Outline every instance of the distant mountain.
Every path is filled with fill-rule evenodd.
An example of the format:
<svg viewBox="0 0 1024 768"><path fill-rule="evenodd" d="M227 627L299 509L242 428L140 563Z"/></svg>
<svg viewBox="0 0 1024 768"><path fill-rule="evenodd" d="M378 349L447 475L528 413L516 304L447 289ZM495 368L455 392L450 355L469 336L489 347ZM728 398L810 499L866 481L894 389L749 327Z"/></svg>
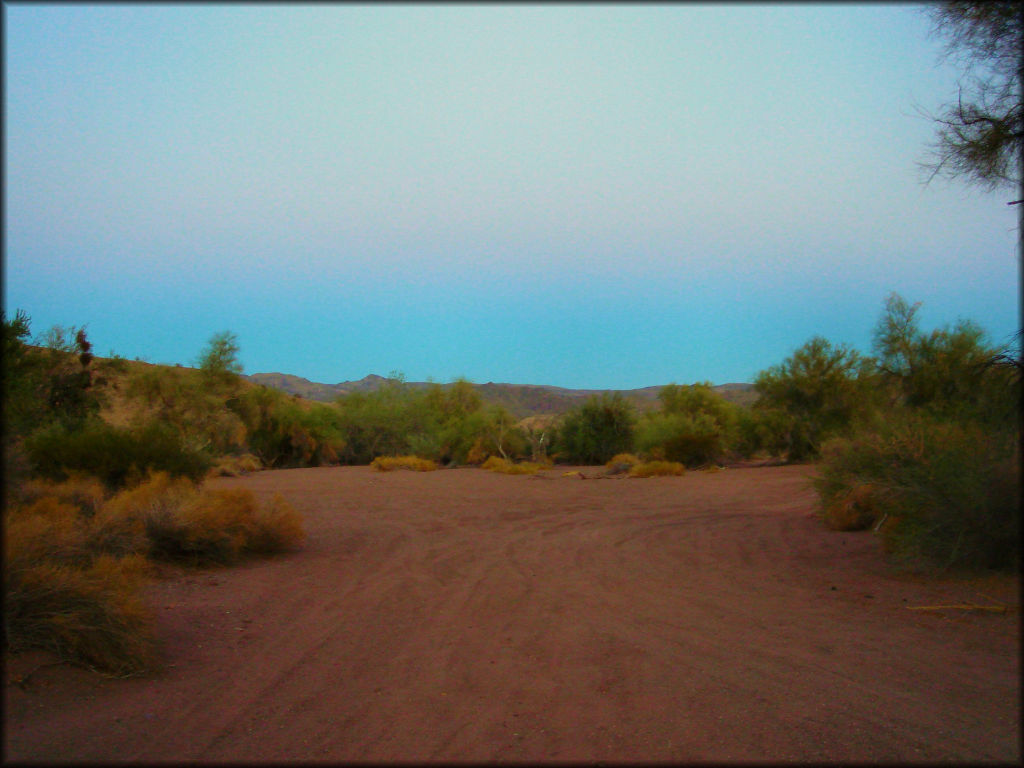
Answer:
<svg viewBox="0 0 1024 768"><path fill-rule="evenodd" d="M586 401L590 396L617 392L643 410L657 408L657 395L663 386L657 386L628 390L569 389L546 385L521 385L489 382L474 385L484 401L503 406L518 419L545 414L561 414ZM344 394L375 391L390 379L372 374L357 381L347 381L332 385L313 382L299 376L277 373L257 373L246 377L253 382L310 400L329 402ZM725 399L743 405L750 405L758 398L752 384L730 383L712 387ZM429 386L429 382L406 382L407 386L418 388Z"/></svg>

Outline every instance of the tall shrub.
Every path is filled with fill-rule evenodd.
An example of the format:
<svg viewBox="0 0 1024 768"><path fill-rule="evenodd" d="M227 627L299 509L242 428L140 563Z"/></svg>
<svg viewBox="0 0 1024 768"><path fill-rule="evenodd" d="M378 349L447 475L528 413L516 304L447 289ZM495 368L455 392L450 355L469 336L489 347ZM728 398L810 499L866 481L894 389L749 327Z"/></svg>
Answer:
<svg viewBox="0 0 1024 768"><path fill-rule="evenodd" d="M197 481L212 465L209 456L186 446L177 432L165 424L153 422L134 428L115 427L98 420L90 420L77 429L70 429L60 424L54 424L37 432L26 440L27 453L36 471L45 477L62 480L72 473L83 473L99 478L110 488L118 488L133 480L143 478L149 471L165 471L176 476L185 476Z"/></svg>
<svg viewBox="0 0 1024 768"><path fill-rule="evenodd" d="M557 451L560 458L585 464L603 464L617 454L631 452L633 448L636 417L633 406L618 393L593 396L580 406L568 412L563 419L558 431L559 439Z"/></svg>
<svg viewBox="0 0 1024 768"><path fill-rule="evenodd" d="M910 565L1006 568L1020 563L1020 451L1017 436L1009 431L993 432L971 422L958 422L908 410L899 414L891 413L849 438L833 440L826 445L816 485L821 496L823 514L850 495L869 489L871 514L884 539L888 551L899 561Z"/></svg>
<svg viewBox="0 0 1024 768"><path fill-rule="evenodd" d="M871 404L873 367L871 359L862 357L857 351L842 345L835 347L823 337L814 337L780 364L761 372L754 383L760 397L756 405L759 409L778 412L782 418L775 418L776 426L784 429L779 436L781 445L791 461L817 457L823 440L849 431L855 418L866 414Z"/></svg>

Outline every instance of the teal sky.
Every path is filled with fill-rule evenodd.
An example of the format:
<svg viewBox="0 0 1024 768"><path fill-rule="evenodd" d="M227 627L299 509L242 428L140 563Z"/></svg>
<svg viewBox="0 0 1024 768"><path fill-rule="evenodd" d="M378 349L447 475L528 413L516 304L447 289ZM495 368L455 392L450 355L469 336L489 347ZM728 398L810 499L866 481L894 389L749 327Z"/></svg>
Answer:
<svg viewBox="0 0 1024 768"><path fill-rule="evenodd" d="M411 380L469 379L593 388L629 388L668 383L749 381L816 334L869 352L871 333L890 291L919 302L927 329L970 317L1002 343L1018 329L1017 228L1011 193L985 193L938 179L925 187L920 169L935 127L918 109L934 112L956 96L957 67L940 61L942 42L929 36L930 20L916 5L228 5L5 5L5 311L26 310L37 333L55 324L85 325L98 353L190 365L215 331L236 332L246 373L281 371L328 383L399 370Z"/></svg>

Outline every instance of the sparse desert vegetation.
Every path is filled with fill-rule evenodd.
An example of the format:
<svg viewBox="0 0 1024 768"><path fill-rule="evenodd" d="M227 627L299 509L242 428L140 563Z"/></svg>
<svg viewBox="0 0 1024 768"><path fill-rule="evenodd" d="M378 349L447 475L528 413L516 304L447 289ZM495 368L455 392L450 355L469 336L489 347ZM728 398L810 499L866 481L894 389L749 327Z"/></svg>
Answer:
<svg viewBox="0 0 1024 768"><path fill-rule="evenodd" d="M467 380L412 389L396 378L373 391L350 393L331 403L311 403L240 379L233 335L216 334L195 369L167 368L93 357L84 330L53 329L30 345L27 315L4 320L7 489L5 504L5 637L9 652L37 648L110 675L135 675L160 668L162 639L146 595L159 568L220 568L299 548L307 535L303 515L279 493L256 495L250 487L267 469L362 464L385 474L401 469L439 476L533 475L548 478L666 478L650 483L585 483L586 487L699 487L707 481L724 490L736 470L715 474L722 466L789 462L812 479L822 535L875 537L893 566L916 571L1015 572L1020 562L1020 372L1011 353L989 346L982 331L969 322L925 333L917 324L916 307L893 295L876 325L873 357L816 337L756 378L757 401L748 408L725 400L706 383L662 387L657 408L642 412L618 394L595 395L565 414L516 422L502 406L487 403ZM516 485L560 488L571 499L582 493L566 481ZM401 476L379 479L404 489ZM599 474L580 471L604 463Z"/></svg>
<svg viewBox="0 0 1024 768"><path fill-rule="evenodd" d="M200 489L190 479L158 472L136 485L110 495L93 479L77 477L58 483L34 481L8 499L4 511L5 545L5 636L10 649L43 648L62 658L117 675L152 670L157 662L153 620L140 595L154 561L168 561L190 566L234 563L248 555L269 555L297 547L305 536L300 515L279 496L262 505L245 489Z"/></svg>

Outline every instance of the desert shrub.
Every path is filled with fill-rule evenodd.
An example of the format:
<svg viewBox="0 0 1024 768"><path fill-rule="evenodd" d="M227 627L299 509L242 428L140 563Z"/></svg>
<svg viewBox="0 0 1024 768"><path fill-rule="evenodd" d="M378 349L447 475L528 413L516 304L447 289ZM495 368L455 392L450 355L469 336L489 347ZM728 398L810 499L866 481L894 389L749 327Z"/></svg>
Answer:
<svg viewBox="0 0 1024 768"><path fill-rule="evenodd" d="M336 402L339 430L344 443L340 456L344 462L352 464L369 464L377 456L397 456L409 453L408 437L422 431L422 395L415 393L400 377L387 380L379 389L371 392L354 392L340 397Z"/></svg>
<svg viewBox="0 0 1024 768"><path fill-rule="evenodd" d="M132 554L148 555L150 547L144 516L140 514L132 514L122 505L108 503L91 519L87 533L89 551L97 553L104 553L114 556L124 556Z"/></svg>
<svg viewBox="0 0 1024 768"><path fill-rule="evenodd" d="M52 652L61 659L86 665L104 672L123 675L141 672L151 668L156 660L156 645L151 614L141 597L140 590L146 579L147 567L145 559L139 556L120 558L102 555L83 567L52 559L26 559L18 550L22 538L13 543L15 557L5 563L5 627L8 645L11 650L39 648Z"/></svg>
<svg viewBox="0 0 1024 768"><path fill-rule="evenodd" d="M257 554L274 554L294 549L305 539L305 533L301 515L279 494L275 494L271 502L256 509L251 534L246 549Z"/></svg>
<svg viewBox="0 0 1024 768"><path fill-rule="evenodd" d="M122 487L132 480L145 476L148 471L160 470L198 480L211 464L208 457L185 447L180 438L172 429L155 422L141 427L128 429L114 426L98 421L91 421L78 430L69 430L60 424L45 428L34 434L26 442L26 450L35 470L45 477L61 480L76 472L92 475L111 488Z"/></svg>
<svg viewBox="0 0 1024 768"><path fill-rule="evenodd" d="M304 404L278 390L260 386L252 388L230 402L229 407L238 414L245 426L247 446L263 465L270 467L314 466L338 463L345 443L340 412L336 407L318 403Z"/></svg>
<svg viewBox="0 0 1024 768"><path fill-rule="evenodd" d="M780 364L761 372L756 378L755 387L760 397L755 407L775 412L775 437L783 444L774 446L776 451L785 452L790 460L797 461L817 457L824 440L849 433L855 419L868 411L873 401L874 368L872 360L843 345L835 347L823 337L814 337Z"/></svg>
<svg viewBox="0 0 1024 768"><path fill-rule="evenodd" d="M416 456L407 455L405 456L384 456L376 457L371 463L371 467L376 470L384 472L405 469L416 471L433 471L439 468L436 462Z"/></svg>
<svg viewBox="0 0 1024 768"><path fill-rule="evenodd" d="M615 465L622 464L626 464L630 466L641 463L641 459L633 454L629 453L618 453L606 462L606 467L610 469Z"/></svg>
<svg viewBox="0 0 1024 768"><path fill-rule="evenodd" d="M726 400L714 390L710 381L689 385L669 384L660 390L658 396L664 413L677 413L694 415L701 413L706 414L724 429L728 429L737 416L739 406Z"/></svg>
<svg viewBox="0 0 1024 768"><path fill-rule="evenodd" d="M492 455L489 450L485 448L483 438L478 437L474 442L467 453L463 463L478 466L482 464Z"/></svg>
<svg viewBox="0 0 1024 768"><path fill-rule="evenodd" d="M167 505L146 518L146 530L150 543L150 555L155 558L176 561L184 561L195 565L212 563L229 564L238 561L254 533L256 508L255 499L250 491L243 489L218 489L192 494L175 505Z"/></svg>
<svg viewBox="0 0 1024 768"><path fill-rule="evenodd" d="M406 436L406 444L409 455L415 456L438 463L444 463L443 457L448 454L441 435L436 432L417 432Z"/></svg>
<svg viewBox="0 0 1024 768"><path fill-rule="evenodd" d="M568 412L563 419L558 432L558 454L561 459L588 464L603 464L616 454L631 451L634 443L635 415L633 406L620 395L616 393L591 397L582 405Z"/></svg>
<svg viewBox="0 0 1024 768"><path fill-rule="evenodd" d="M41 562L51 560L78 566L86 564L91 560L85 519L76 507L55 497L45 496L23 506L12 506L5 509L4 522L5 566L12 571L19 571Z"/></svg>
<svg viewBox="0 0 1024 768"><path fill-rule="evenodd" d="M773 414L772 409L763 409L755 407L737 407L731 447L732 453L737 458L748 457L765 452L776 455L785 451L786 440L779 440L772 424Z"/></svg>
<svg viewBox="0 0 1024 768"><path fill-rule="evenodd" d="M169 521L174 519L178 509L192 498L196 493L194 485L186 478L175 478L165 472L153 472L142 482L118 493L108 500L93 519L90 534L93 549L113 554L143 553L152 555L159 548L161 532L170 525Z"/></svg>
<svg viewBox="0 0 1024 768"><path fill-rule="evenodd" d="M498 406L485 407L479 394L470 382L460 379L447 385L433 384L421 389L413 389L400 378L391 378L375 391L350 393L337 400L339 429L345 444L339 455L346 463L370 463L374 457L412 454L443 464L479 463L491 454L513 455L526 448L511 416Z"/></svg>
<svg viewBox="0 0 1024 768"><path fill-rule="evenodd" d="M184 446L191 451L214 454L237 452L243 448L246 432L242 419L227 405L237 396L237 387L226 384L224 379L212 378L201 371L176 367L154 367L137 370L129 379L125 394L140 408L136 419L144 423L159 423L167 431L173 433Z"/></svg>
<svg viewBox="0 0 1024 768"><path fill-rule="evenodd" d="M884 502L880 497L882 492L870 483L862 483L838 490L832 494L827 504L822 505L821 516L824 523L831 530L850 531L865 530L881 522L883 515Z"/></svg>
<svg viewBox="0 0 1024 768"><path fill-rule="evenodd" d="M482 399L471 383L464 379L458 379L448 385L431 384L424 393L415 397L418 432L410 439L410 452L422 456L428 456L441 463L464 463L468 456L477 438L485 429L485 422Z"/></svg>
<svg viewBox="0 0 1024 768"><path fill-rule="evenodd" d="M13 321L3 320L5 374L4 379L5 425L15 435L25 435L44 424L55 422L72 429L99 412L104 400L103 386L106 382L93 365L94 357L84 328L54 326L34 340L32 348L28 344L30 319L19 309Z"/></svg>
<svg viewBox="0 0 1024 768"><path fill-rule="evenodd" d="M237 388L243 367L237 356L240 351L237 335L229 331L221 331L212 336L198 358L199 371L207 386L213 388L220 388L229 390Z"/></svg>
<svg viewBox="0 0 1024 768"><path fill-rule="evenodd" d="M505 474L516 475L534 474L550 466L549 464L543 464L536 462L525 462L516 463L500 457L494 456L490 456L480 467L487 470Z"/></svg>
<svg viewBox="0 0 1024 768"><path fill-rule="evenodd" d="M1011 430L1001 434L972 423L949 422L911 411L888 416L850 438L828 442L816 484L825 514L848 498L859 485L872 485L871 504L878 506L872 515L886 519L880 529L887 549L895 559L907 565L983 567L1002 568L1015 566L1019 557L1020 503L1020 456L1016 433Z"/></svg>
<svg viewBox="0 0 1024 768"><path fill-rule="evenodd" d="M52 497L72 505L87 517L91 517L101 508L107 497L107 490L97 478L77 473L70 473L67 479L62 482L55 482L37 478L28 479L17 487L17 501L22 504L29 503L43 497Z"/></svg>
<svg viewBox="0 0 1024 768"><path fill-rule="evenodd" d="M259 471L263 468L259 459L251 453L225 456L218 459L207 473L207 477L236 477Z"/></svg>
<svg viewBox="0 0 1024 768"><path fill-rule="evenodd" d="M934 417L981 423L998 429L1009 420L1019 418L1020 390L1020 367L993 365L993 361L1008 357L1012 360L1018 356L992 348L983 329L971 321L961 320L952 327L939 328L927 333L919 328L916 315L921 304L910 305L896 293L887 298L885 311L874 329L874 350L881 383L887 388L891 403L918 410Z"/></svg>
<svg viewBox="0 0 1024 768"><path fill-rule="evenodd" d="M630 453L621 453L614 456L605 463L606 469L609 474L618 474L627 472L634 466L641 463L641 459Z"/></svg>
<svg viewBox="0 0 1024 768"><path fill-rule="evenodd" d="M117 494L109 500L91 522L88 534L92 550L113 554L144 553L156 559L183 562L187 564L232 563L249 554L269 554L284 551L298 545L304 536L301 517L283 498L276 495L270 504L260 507L251 491L244 489L198 489L185 478L173 478L166 473L153 473L145 482Z"/></svg>
<svg viewBox="0 0 1024 768"><path fill-rule="evenodd" d="M629 471L629 477L644 478L656 476L680 476L686 473L684 465L678 462L671 461L655 460L634 465Z"/></svg>
<svg viewBox="0 0 1024 768"><path fill-rule="evenodd" d="M713 417L705 413L686 414L682 413L651 413L641 420L637 430L636 445L641 452L654 458L682 463L687 466L698 466L719 460L724 455L726 438L723 427L715 421Z"/></svg>

